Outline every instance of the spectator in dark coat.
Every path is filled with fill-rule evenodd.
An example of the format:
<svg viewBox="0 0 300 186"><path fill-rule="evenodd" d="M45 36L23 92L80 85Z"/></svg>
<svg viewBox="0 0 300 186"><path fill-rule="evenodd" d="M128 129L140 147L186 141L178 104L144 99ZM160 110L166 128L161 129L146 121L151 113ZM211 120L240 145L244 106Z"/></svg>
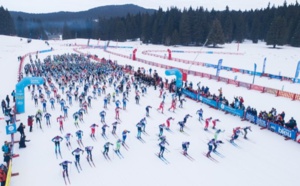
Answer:
<svg viewBox="0 0 300 186"><path fill-rule="evenodd" d="M18 133L19 131L22 139L23 136L25 136L24 131L25 125L24 127L23 123L20 123L19 127L17 129Z"/></svg>
<svg viewBox="0 0 300 186"><path fill-rule="evenodd" d="M31 140L26 140L26 136L24 134L23 138L22 136L19 142L19 148L26 148L26 146L25 142L29 142Z"/></svg>
<svg viewBox="0 0 300 186"><path fill-rule="evenodd" d="M10 99L8 94L6 97L7 107L10 107L9 103L10 105Z"/></svg>

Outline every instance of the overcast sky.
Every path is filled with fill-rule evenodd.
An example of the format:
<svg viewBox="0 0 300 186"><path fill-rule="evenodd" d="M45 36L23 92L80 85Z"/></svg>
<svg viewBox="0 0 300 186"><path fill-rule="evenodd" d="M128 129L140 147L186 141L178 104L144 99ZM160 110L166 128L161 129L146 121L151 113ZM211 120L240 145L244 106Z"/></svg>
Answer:
<svg viewBox="0 0 300 186"><path fill-rule="evenodd" d="M11 11L19 11L31 13L45 13L63 11L81 11L90 9L95 7L109 5L135 4L141 6L145 8L150 8L157 9L160 7L165 10L169 7L175 6L181 9L185 7L189 7L196 8L202 6L210 10L213 8L216 10L224 10L227 4L230 9L241 10L258 9L267 7L269 1L271 5L275 4L275 6L282 5L285 0L164 0L160 1L152 0L126 0L128 1L120 0L0 0L0 5L7 9ZM288 4L295 3L297 0L286 0Z"/></svg>

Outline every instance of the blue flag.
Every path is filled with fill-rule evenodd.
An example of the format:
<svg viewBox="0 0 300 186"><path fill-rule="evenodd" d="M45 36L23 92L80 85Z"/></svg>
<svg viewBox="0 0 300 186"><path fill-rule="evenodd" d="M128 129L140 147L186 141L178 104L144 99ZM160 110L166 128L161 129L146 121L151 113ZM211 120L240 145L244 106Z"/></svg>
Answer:
<svg viewBox="0 0 300 186"><path fill-rule="evenodd" d="M217 78L219 75L219 73L221 69L222 65L222 60L221 58L218 62L218 64L216 74Z"/></svg>
<svg viewBox="0 0 300 186"><path fill-rule="evenodd" d="M300 61L299 61L297 66L294 79L294 83L296 83L296 81L299 75L300 67Z"/></svg>
<svg viewBox="0 0 300 186"><path fill-rule="evenodd" d="M266 73L265 72L265 67L267 58L265 56L263 65L262 74Z"/></svg>

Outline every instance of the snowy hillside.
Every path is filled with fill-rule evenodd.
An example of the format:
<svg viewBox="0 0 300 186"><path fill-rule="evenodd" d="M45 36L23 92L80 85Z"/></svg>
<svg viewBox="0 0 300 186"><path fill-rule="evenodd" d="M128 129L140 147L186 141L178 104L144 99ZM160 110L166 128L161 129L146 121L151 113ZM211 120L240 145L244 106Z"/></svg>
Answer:
<svg viewBox="0 0 300 186"><path fill-rule="evenodd" d="M80 129L84 131L83 142L85 146L94 146L93 155L94 162L96 167L91 167L86 160L86 152L81 157L82 172L78 173L73 163L69 169L69 175L72 186L88 185L92 186L103 185L107 186L124 185L136 186L140 185L151 186L184 185L196 186L201 185L237 185L254 186L272 185L276 186L287 185L294 185L299 182L294 167L300 163L299 156L299 144L292 141L285 141L283 137L266 130L262 130L258 127L229 114L210 108L206 105L187 99L182 108L177 108L175 113L167 111L171 104L171 94L167 93L164 115L155 110L162 100L159 96L159 91L150 86L146 95L141 97L140 104L135 103L133 90L130 92L126 110L120 110L121 123L117 129L117 135L121 138L121 132L126 129L131 131L127 138L128 150L121 147L121 152L125 158L119 158L113 151L111 146L109 154L111 161L106 160L102 155L103 145L107 142L115 143L118 139L110 133L114 119L115 104L111 103L108 107L106 119L107 123L110 127L107 132L107 141L101 135L101 127L96 129L97 142L90 138L90 125L94 123L101 125L100 121L99 112L103 110L103 95L92 101L92 108L88 108L88 114L84 115L84 123L80 123ZM52 116L50 129L42 120L43 131L34 125L32 134L25 128L25 133L30 141L25 149L18 149L18 143L15 147L15 152L21 156L13 159L13 172L19 172L20 176L12 177L11 186L27 185L34 186L43 185L47 186L58 185L65 185L62 175L62 169L59 165L62 161L67 160L74 162L75 158L65 144L65 140L61 143L62 158L56 158L54 151L54 145L51 139L57 135L63 136L68 132L72 133L71 143L74 150L78 146L75 135L76 128L71 115L80 108L76 102L69 108L69 118L65 121L63 134L60 133L56 118L62 114L57 103L55 110L51 110L48 103L48 110ZM31 52L53 48L53 52L38 54L42 61L48 55L72 53L74 47L67 44L86 45L87 41L82 39L63 41L49 41L49 47L43 41L33 40L29 45L25 40L15 37L0 36L1 41L0 45L1 49L0 64L2 71L0 75L0 92L1 98L11 93L17 81L17 72L19 63L17 57ZM296 64L300 58L298 49L285 47L279 51L268 49L263 42L257 45L245 44L240 45L240 52L246 54L239 56L199 55L196 60L216 64L218 59L222 58L227 66L252 70L253 63L260 65L264 57L268 57L267 71L275 73L280 71L287 75L293 76ZM216 93L221 86L224 94L231 102L234 96L244 96L245 106L250 105L260 110L270 111L273 106L278 112L285 111L287 120L293 117L300 122L298 113L299 101L292 101L288 99L245 89L203 78L188 76L188 81L193 81L195 87L197 82L209 87L212 93ZM210 126L208 132L204 131L204 122L199 122L196 112L201 107L204 111L204 118L220 119L217 128L226 130L218 137L225 142L217 148L223 156L212 153L212 157L216 159L218 164L202 155L208 151L207 143L213 136L214 131ZM186 69L190 68L194 70L215 74L211 69L197 67L153 57L141 54L146 50L167 50L165 46L143 45L135 42L117 43L111 42L110 46L130 46L138 49L137 57L164 64L171 64ZM115 60L120 64L129 64L134 66L154 69L165 79L164 70L106 53L100 49L78 49L84 53L95 54L100 58ZM165 123L167 117L175 117L170 126L173 132L163 131L169 143L168 150L164 155L169 164L161 160L154 154L159 152L158 142L159 124ZM248 133L249 140L239 138L236 142L238 148L227 141L232 133L232 128L239 127L252 126L252 132ZM147 120L146 130L149 135L141 134L146 143L139 141L136 137L137 132L136 125L145 115L145 109L146 105L151 105L150 116ZM27 115L34 115L42 106L35 107L29 92L25 90L26 113L16 116L26 125ZM291 91L300 85L257 77L255 83L267 86L283 87ZM181 144L184 140L191 142L188 152L194 161L189 160L181 154ZM232 78L237 75L239 80L252 81L245 75L221 71L220 75ZM178 121L182 121L186 114L193 115L188 119L184 134L179 131ZM1 119L0 141L9 140L4 130L5 122ZM183 53L174 55L179 58L183 58L192 60L196 58L196 54ZM108 49L128 56L132 53L132 49L123 49ZM222 50L231 52L236 51L236 44L227 44ZM180 50L199 51L199 48L187 47L180 47ZM279 64L289 62L289 68L284 68ZM107 93L113 93L112 87L108 87ZM96 45L98 41L91 41L90 44ZM29 58L25 58L25 64L29 62ZM105 44L101 40L100 45ZM16 139L20 137L18 132Z"/></svg>

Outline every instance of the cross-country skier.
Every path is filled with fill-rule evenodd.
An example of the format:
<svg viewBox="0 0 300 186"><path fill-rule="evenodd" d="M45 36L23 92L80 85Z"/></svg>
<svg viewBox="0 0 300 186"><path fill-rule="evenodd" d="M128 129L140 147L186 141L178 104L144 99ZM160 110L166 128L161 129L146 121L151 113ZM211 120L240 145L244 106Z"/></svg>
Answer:
<svg viewBox="0 0 300 186"><path fill-rule="evenodd" d="M110 145L114 145L112 143L108 142L107 141L104 145L104 149L103 154L104 156L108 157L109 147Z"/></svg>
<svg viewBox="0 0 300 186"><path fill-rule="evenodd" d="M160 124L159 127L159 137L163 135L163 129L165 128L165 124L163 123L164 124Z"/></svg>
<svg viewBox="0 0 300 186"><path fill-rule="evenodd" d="M212 121L212 126L213 124L212 128L215 129L216 123L216 122L220 122L220 120L219 119L215 119L213 120Z"/></svg>
<svg viewBox="0 0 300 186"><path fill-rule="evenodd" d="M225 132L225 130L221 131L223 130L219 129L215 132L214 137L214 138L216 141L218 137L221 132Z"/></svg>
<svg viewBox="0 0 300 186"><path fill-rule="evenodd" d="M179 121L178 123L180 127L180 132L184 132L183 129L185 125L186 124L182 121Z"/></svg>
<svg viewBox="0 0 300 186"><path fill-rule="evenodd" d="M129 101L125 96L122 100L123 106L123 110L126 110L127 101Z"/></svg>
<svg viewBox="0 0 300 186"><path fill-rule="evenodd" d="M197 113L199 117L199 121L203 120L203 111L201 107L198 111L197 109L196 115Z"/></svg>
<svg viewBox="0 0 300 186"><path fill-rule="evenodd" d="M244 139L248 139L247 136L248 131L249 129L252 133L251 126L246 126L248 127L243 128L244 132Z"/></svg>
<svg viewBox="0 0 300 186"><path fill-rule="evenodd" d="M49 126L51 125L50 120L51 114L47 113L46 112L44 116L46 119L46 125L50 125Z"/></svg>
<svg viewBox="0 0 300 186"><path fill-rule="evenodd" d="M146 111L146 116L149 117L149 109L152 108L152 107L148 105L145 109Z"/></svg>
<svg viewBox="0 0 300 186"><path fill-rule="evenodd" d="M187 102L186 101L183 97L183 99L179 99L180 104L179 107L179 108L183 108L183 102Z"/></svg>
<svg viewBox="0 0 300 186"><path fill-rule="evenodd" d="M78 145L81 146L82 145L83 146L82 138L83 134L83 131L82 130L78 130L77 132L76 130L76 134L75 132L77 139Z"/></svg>
<svg viewBox="0 0 300 186"><path fill-rule="evenodd" d="M142 125L140 121L136 126L137 128L137 138L140 139L141 139Z"/></svg>
<svg viewBox="0 0 300 186"><path fill-rule="evenodd" d="M233 134L230 141L231 143L235 142L233 141L236 140L242 132L241 131L241 127L238 127L233 130Z"/></svg>
<svg viewBox="0 0 300 186"><path fill-rule="evenodd" d="M188 147L189 149L190 142L182 142L183 155L188 155L187 153Z"/></svg>
<svg viewBox="0 0 300 186"><path fill-rule="evenodd" d="M163 154L165 150L165 144L169 144L168 145L170 144L165 140L164 140L159 143L160 151L158 154L159 158L163 158Z"/></svg>
<svg viewBox="0 0 300 186"><path fill-rule="evenodd" d="M76 111L73 115L74 121L74 125L77 127L75 128L79 127L78 123L79 113L77 112Z"/></svg>
<svg viewBox="0 0 300 186"><path fill-rule="evenodd" d="M205 155L208 157L210 157L210 153L212 152L215 141L215 139L213 139L209 141L207 145L208 145L208 150L209 150L207 154Z"/></svg>
<svg viewBox="0 0 300 186"><path fill-rule="evenodd" d="M72 148L71 145L70 141L70 137L73 137L71 133L67 133L65 136L66 142L66 146L71 149Z"/></svg>
<svg viewBox="0 0 300 186"><path fill-rule="evenodd" d="M116 119L120 120L119 115L119 113L120 107L116 107L115 110L115 115L116 113L115 118Z"/></svg>
<svg viewBox="0 0 300 186"><path fill-rule="evenodd" d="M216 150L219 144L223 144L224 143L220 140L215 140L213 144L214 145L213 152L216 152Z"/></svg>
<svg viewBox="0 0 300 186"><path fill-rule="evenodd" d="M190 115L189 114L185 115L185 116L183 120L184 124L186 123L188 118L193 116Z"/></svg>
<svg viewBox="0 0 300 186"><path fill-rule="evenodd" d="M68 171L68 164L72 164L72 162L68 161L64 161L58 165L62 166L63 170L62 174L64 179L65 179L65 177L69 178ZM66 184L66 179L65 182ZM69 183L70 185L70 180Z"/></svg>
<svg viewBox="0 0 300 186"><path fill-rule="evenodd" d="M102 127L102 134L101 134L104 138L108 138L106 136L106 128L110 126L106 125L108 124L104 124Z"/></svg>
<svg viewBox="0 0 300 186"><path fill-rule="evenodd" d="M92 154L93 146L88 146L84 148L86 149L85 150L87 153L87 158L86 156L87 160L88 161L93 161L92 156Z"/></svg>
<svg viewBox="0 0 300 186"><path fill-rule="evenodd" d="M142 125L142 131L145 132L147 132L145 130L147 122L146 117L144 117L140 120L140 124Z"/></svg>
<svg viewBox="0 0 300 186"><path fill-rule="evenodd" d="M130 133L130 131L126 130L125 129L122 133L122 145L124 145L127 137L127 133Z"/></svg>
<svg viewBox="0 0 300 186"><path fill-rule="evenodd" d="M105 121L106 112L104 110L99 113L99 114L101 118L101 122L104 123Z"/></svg>
<svg viewBox="0 0 300 186"><path fill-rule="evenodd" d="M115 135L116 134L117 124L119 124L119 122L115 121L117 122L112 123L113 129L112 130L112 134Z"/></svg>
<svg viewBox="0 0 300 186"><path fill-rule="evenodd" d="M79 148L76 148L76 149L72 151L72 155L75 156L75 165L77 162L80 166L80 153L82 153L83 155L84 152L85 151Z"/></svg>
<svg viewBox="0 0 300 186"><path fill-rule="evenodd" d="M91 132L90 137L94 137L95 139L95 133L96 127L100 127L96 124L93 124L89 127L91 128Z"/></svg>
<svg viewBox="0 0 300 186"><path fill-rule="evenodd" d="M174 120L174 118L170 117L166 120L166 128L167 126L166 130L169 130L170 128L170 120Z"/></svg>
<svg viewBox="0 0 300 186"><path fill-rule="evenodd" d="M162 112L160 113L163 113L164 106L164 102L163 100L160 104L159 108L157 109L158 111L161 110Z"/></svg>
<svg viewBox="0 0 300 186"><path fill-rule="evenodd" d="M205 120L205 125L204 130L208 130L209 123L212 119L212 117L210 117Z"/></svg>
<svg viewBox="0 0 300 186"><path fill-rule="evenodd" d="M60 115L57 119L57 123L58 121L60 126L59 128L62 133L63 129L63 122L65 118L64 117Z"/></svg>
<svg viewBox="0 0 300 186"><path fill-rule="evenodd" d="M64 139L60 136L56 136L52 139L52 143L53 141L55 145L55 152L57 155L57 152L61 153L60 148L60 142Z"/></svg>
<svg viewBox="0 0 300 186"><path fill-rule="evenodd" d="M171 105L171 107L167 110L170 111L171 111L172 108L174 113L175 110L176 108L176 99L173 99Z"/></svg>

